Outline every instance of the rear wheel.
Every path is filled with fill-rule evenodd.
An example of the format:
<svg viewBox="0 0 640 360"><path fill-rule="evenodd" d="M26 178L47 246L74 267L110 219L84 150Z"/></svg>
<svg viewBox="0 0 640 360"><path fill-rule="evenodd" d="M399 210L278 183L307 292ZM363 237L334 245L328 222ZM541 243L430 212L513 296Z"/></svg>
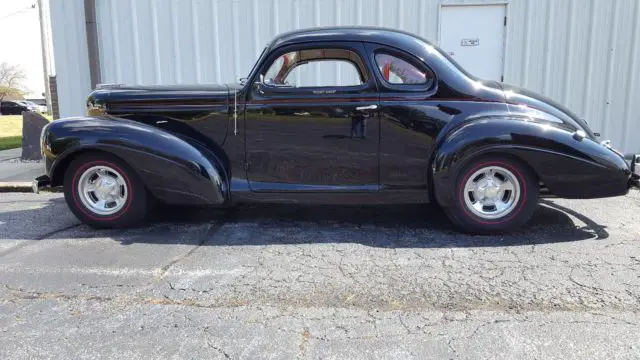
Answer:
<svg viewBox="0 0 640 360"><path fill-rule="evenodd" d="M107 154L87 154L74 159L65 173L64 184L65 199L72 212L83 222L96 228L115 228L126 227L138 224L145 218L147 207L147 198L146 189L136 173L125 163L119 159Z"/></svg>
<svg viewBox="0 0 640 360"><path fill-rule="evenodd" d="M464 231L475 233L486 234L504 232L518 228L529 220L538 204L538 191L536 177L529 168L518 161L505 157L489 156L472 160L464 166L457 177L455 189L456 193L455 205L445 208L446 213L455 224Z"/></svg>

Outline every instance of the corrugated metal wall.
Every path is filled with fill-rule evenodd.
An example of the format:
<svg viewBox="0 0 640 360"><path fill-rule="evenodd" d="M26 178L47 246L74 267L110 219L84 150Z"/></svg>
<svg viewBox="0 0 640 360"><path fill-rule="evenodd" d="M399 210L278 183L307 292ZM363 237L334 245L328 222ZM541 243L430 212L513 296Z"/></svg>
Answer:
<svg viewBox="0 0 640 360"><path fill-rule="evenodd" d="M54 0L49 2L51 25L51 34L53 46L53 54L55 58L55 72L57 83L57 93L60 112L62 117L84 115L86 104L86 96L91 90L91 85L89 71L89 64L85 26L85 14L82 0Z"/></svg>
<svg viewBox="0 0 640 360"><path fill-rule="evenodd" d="M640 70L638 66L640 47L640 0L512 0L508 1L474 0L443 1L437 0L98 0L97 7L102 82L152 84L233 82L247 74L264 45L278 33L299 28L334 25L375 25L407 30L437 43L440 4L463 3L508 3L508 19L505 58L505 82L526 87L552 97L588 120L592 127L625 151L640 151L640 141L634 141L632 137L640 135Z"/></svg>

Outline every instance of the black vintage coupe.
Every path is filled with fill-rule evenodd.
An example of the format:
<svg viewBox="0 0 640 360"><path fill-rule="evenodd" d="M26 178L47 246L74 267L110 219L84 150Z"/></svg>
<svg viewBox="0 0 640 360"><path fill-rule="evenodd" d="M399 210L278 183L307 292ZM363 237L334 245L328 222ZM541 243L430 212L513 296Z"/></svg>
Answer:
<svg viewBox="0 0 640 360"><path fill-rule="evenodd" d="M461 230L477 233L494 233L518 228L531 217L541 195L571 198L593 198L625 195L640 179L640 156L624 157L590 130L587 123L557 103L529 91L493 81L483 81L467 73L442 50L411 34L385 28L322 28L297 31L278 36L263 51L252 71L241 84L210 86L101 86L88 96L88 116L51 122L42 132L42 147L46 163L46 175L34 180L34 187L63 186L66 200L73 213L84 222L97 227L124 227L144 220L151 199L171 204L228 206L242 201L317 203L438 203Z"/></svg>

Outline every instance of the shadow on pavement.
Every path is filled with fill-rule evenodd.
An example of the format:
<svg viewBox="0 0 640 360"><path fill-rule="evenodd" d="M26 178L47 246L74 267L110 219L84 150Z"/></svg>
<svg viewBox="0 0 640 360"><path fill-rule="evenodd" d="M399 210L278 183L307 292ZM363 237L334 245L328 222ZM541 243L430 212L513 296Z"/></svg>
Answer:
<svg viewBox="0 0 640 360"><path fill-rule="evenodd" d="M312 205L282 205L264 204L242 205L232 209L193 208L160 206L147 226L135 229L113 230L94 230L84 225L61 227L50 223L51 233L31 240L82 237L110 237L124 245L135 243L168 244L174 243L217 246L325 243L357 243L371 247L400 248L409 247L424 248L517 246L569 242L592 239L606 239L609 235L605 228L585 215L547 200L543 200L530 222L521 229L513 233L493 236L474 236L457 232L445 215L437 206L425 205L328 206ZM59 198L46 202L44 207L0 213L0 222L10 226L11 219L21 218L38 219L43 217L42 212L54 213L69 212L63 199ZM219 231L225 225L240 225L238 231L252 232L247 236L227 236ZM202 223L213 225L205 235L195 230ZM569 215L578 219L586 225L577 226ZM190 231L191 226L195 232L193 236L178 236ZM286 230L284 235L273 236L281 230ZM245 229L242 224L250 224Z"/></svg>

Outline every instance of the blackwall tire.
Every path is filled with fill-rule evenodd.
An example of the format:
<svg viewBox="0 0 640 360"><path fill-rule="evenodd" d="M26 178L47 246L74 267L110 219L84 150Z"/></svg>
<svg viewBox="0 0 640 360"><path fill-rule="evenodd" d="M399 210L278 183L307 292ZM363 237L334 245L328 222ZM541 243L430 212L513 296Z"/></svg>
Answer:
<svg viewBox="0 0 640 360"><path fill-rule="evenodd" d="M95 153L80 156L73 160L65 172L64 183L64 193L67 204L76 217L84 223L96 228L123 228L138 225L145 219L147 212L147 190L137 174L122 160L104 153Z"/></svg>
<svg viewBox="0 0 640 360"><path fill-rule="evenodd" d="M471 160L465 164L456 176L455 191L455 202L453 206L444 208L445 212L455 225L462 231L475 234L492 234L512 231L522 226L530 219L538 205L539 193L537 178L530 168L519 161L508 157L494 156L486 156Z"/></svg>

